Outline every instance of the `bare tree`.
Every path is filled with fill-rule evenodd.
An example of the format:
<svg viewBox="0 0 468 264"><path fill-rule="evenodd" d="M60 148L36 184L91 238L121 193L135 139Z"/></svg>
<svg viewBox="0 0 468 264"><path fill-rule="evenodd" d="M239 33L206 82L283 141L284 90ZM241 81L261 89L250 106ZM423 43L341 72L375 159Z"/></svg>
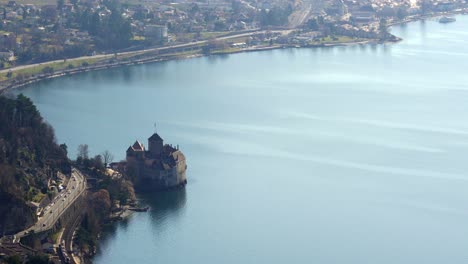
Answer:
<svg viewBox="0 0 468 264"><path fill-rule="evenodd" d="M88 147L88 145L86 144L80 144L78 147L78 158L84 159L88 159L89 152Z"/></svg>
<svg viewBox="0 0 468 264"><path fill-rule="evenodd" d="M112 153L111 153L107 150L105 151L101 154L104 160L104 166L107 167L107 165L113 161L114 157Z"/></svg>

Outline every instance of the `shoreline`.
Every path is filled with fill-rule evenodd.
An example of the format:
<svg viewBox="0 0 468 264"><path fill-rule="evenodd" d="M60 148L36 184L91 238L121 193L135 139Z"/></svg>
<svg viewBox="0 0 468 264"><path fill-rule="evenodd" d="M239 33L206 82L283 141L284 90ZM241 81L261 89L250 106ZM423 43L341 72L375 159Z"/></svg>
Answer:
<svg viewBox="0 0 468 264"><path fill-rule="evenodd" d="M204 57L253 52L257 52L280 49L307 48L325 48L343 46L365 45L374 44L397 43L403 39L396 37L397 41L381 41L376 39L362 40L354 42L342 42L301 46L295 45L279 45L265 46L229 51L221 51L210 54L204 54L199 52L191 54L182 55L178 54L170 54L166 56L162 56L148 57L136 60L129 60L122 59L116 62L108 62L98 65L85 66L73 69L65 69L49 74L40 74L29 77L22 81L13 80L11 81L0 81L0 95L25 86L45 80L74 75L87 72L92 72L120 67L169 61L190 59Z"/></svg>
<svg viewBox="0 0 468 264"><path fill-rule="evenodd" d="M446 16L467 15L468 14L468 10L462 9L464 10L448 11L450 12L434 13L425 15L421 15L407 18L407 19L390 23L389 22L389 26L406 24L408 23L420 21L424 21L427 19L431 19L444 16Z"/></svg>
<svg viewBox="0 0 468 264"><path fill-rule="evenodd" d="M176 53L164 55L156 54L149 54L145 55L145 50L138 51L143 58L136 59L120 58L118 53L113 57L102 63L96 63L95 65L83 66L71 69L65 69L50 73L43 73L31 76L20 81L16 80L8 80L0 81L0 95L25 86L45 80L66 76L75 75L80 73L104 70L120 67L169 61L223 55L242 53L255 52L280 49L303 48L322 48L344 46L366 45L373 44L390 44L397 43L403 40L403 39L393 35L394 39L387 40L371 39L361 40L349 42L342 42L302 45L283 45L261 46L254 47L230 51L221 51L208 54L203 54L200 50L194 53L188 54L184 54ZM437 13L421 16L415 16L401 21L391 22L388 26L400 25L448 15L464 15L468 14L466 9L449 12ZM55 61L42 63L45 65L55 62ZM80 58L73 58L72 60L77 60ZM12 72L20 70L12 70Z"/></svg>

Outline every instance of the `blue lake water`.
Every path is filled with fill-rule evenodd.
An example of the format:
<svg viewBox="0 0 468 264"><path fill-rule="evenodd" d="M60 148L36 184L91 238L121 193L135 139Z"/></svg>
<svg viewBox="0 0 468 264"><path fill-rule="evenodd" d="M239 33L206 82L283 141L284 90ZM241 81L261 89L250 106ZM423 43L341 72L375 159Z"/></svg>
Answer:
<svg viewBox="0 0 468 264"><path fill-rule="evenodd" d="M20 90L35 101L46 120L54 126L59 141L67 144L73 157L78 144L87 143L93 155L108 149L119 159L124 158L126 148L137 139L144 141L152 134L154 122L166 143L179 144L188 159L188 184L185 191L141 196L152 208L151 212L136 214L126 221L119 223L103 237L95 263L427 263L468 263L468 17L459 16L456 23L440 24L435 21L417 22L395 27L391 31L405 40L397 44L307 49L290 49L173 61L82 74L39 83Z"/></svg>

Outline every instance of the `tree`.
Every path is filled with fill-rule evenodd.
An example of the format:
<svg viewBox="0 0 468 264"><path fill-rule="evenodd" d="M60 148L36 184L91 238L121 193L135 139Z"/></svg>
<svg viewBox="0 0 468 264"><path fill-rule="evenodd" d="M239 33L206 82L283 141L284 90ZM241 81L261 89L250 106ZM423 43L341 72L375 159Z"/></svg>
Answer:
<svg viewBox="0 0 468 264"><path fill-rule="evenodd" d="M64 4L64 0L57 0L57 8L60 12L63 8Z"/></svg>
<svg viewBox="0 0 468 264"><path fill-rule="evenodd" d="M50 22L54 22L57 18L57 9L52 6L46 6L41 10L42 12L42 17L48 21Z"/></svg>
<svg viewBox="0 0 468 264"><path fill-rule="evenodd" d="M422 0L419 2L420 6L421 12L424 16L427 12L428 14L429 8L430 10L430 5L427 0Z"/></svg>
<svg viewBox="0 0 468 264"><path fill-rule="evenodd" d="M407 10L401 7L401 8L398 9L397 13L397 17L401 20L402 20L406 17L408 13Z"/></svg>
<svg viewBox="0 0 468 264"><path fill-rule="evenodd" d="M41 71L42 73L47 74L52 74L54 72L54 68L50 67L51 66L48 66L44 67Z"/></svg>
<svg viewBox="0 0 468 264"><path fill-rule="evenodd" d="M104 160L104 166L107 167L109 163L111 163L113 161L114 157L112 153L109 153L111 152L107 150L102 153L102 156Z"/></svg>
<svg viewBox="0 0 468 264"><path fill-rule="evenodd" d="M103 162L102 156L100 155L96 155L93 159L93 167L97 170L103 170L105 168Z"/></svg>
<svg viewBox="0 0 468 264"><path fill-rule="evenodd" d="M26 264L49 264L49 257L46 255L37 255L33 256L30 256Z"/></svg>
<svg viewBox="0 0 468 264"><path fill-rule="evenodd" d="M27 18L28 12L27 8L23 6L22 9L22 13L23 11L22 16L23 20L25 20Z"/></svg>
<svg viewBox="0 0 468 264"><path fill-rule="evenodd" d="M63 151L65 155L68 155L68 146L64 143L62 144L59 145L59 146Z"/></svg>
<svg viewBox="0 0 468 264"><path fill-rule="evenodd" d="M22 263L21 258L17 255L12 255L14 256L10 256L5 259L5 262L8 264L20 264Z"/></svg>
<svg viewBox="0 0 468 264"><path fill-rule="evenodd" d="M385 18L381 18L379 25L379 29L380 33L382 39L385 39L388 35L388 27L387 20Z"/></svg>
<svg viewBox="0 0 468 264"><path fill-rule="evenodd" d="M77 157L82 159L84 160L88 159L89 154L88 145L86 144L80 144L78 147L78 153Z"/></svg>
<svg viewBox="0 0 468 264"><path fill-rule="evenodd" d="M99 12L100 11L96 11L92 16L90 21L89 22L89 33L92 35L97 35L99 32L101 25L100 26L101 22Z"/></svg>
<svg viewBox="0 0 468 264"><path fill-rule="evenodd" d="M99 217L101 219L102 219L106 218L108 214L111 207L111 201L110 196L108 191L104 189L102 189L92 195L92 205L94 210Z"/></svg>
<svg viewBox="0 0 468 264"><path fill-rule="evenodd" d="M307 27L312 30L318 30L319 28L318 22L316 18L312 18L314 19L309 19L307 23Z"/></svg>

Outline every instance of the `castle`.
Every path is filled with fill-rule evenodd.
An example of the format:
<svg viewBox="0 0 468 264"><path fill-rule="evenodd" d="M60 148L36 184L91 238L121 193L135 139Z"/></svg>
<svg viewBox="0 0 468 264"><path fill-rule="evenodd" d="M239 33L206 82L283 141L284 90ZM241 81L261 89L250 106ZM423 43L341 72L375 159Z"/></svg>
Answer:
<svg viewBox="0 0 468 264"><path fill-rule="evenodd" d="M136 185L148 189L156 190L161 189L166 189L185 185L187 181L185 173L187 168L185 157L183 153L179 150L178 145L176 148L171 145L163 145L163 140L156 132L150 137L148 139L148 150L146 150L144 145L137 140L134 144L129 147L126 152L126 169L128 174L132 174L136 180Z"/></svg>

